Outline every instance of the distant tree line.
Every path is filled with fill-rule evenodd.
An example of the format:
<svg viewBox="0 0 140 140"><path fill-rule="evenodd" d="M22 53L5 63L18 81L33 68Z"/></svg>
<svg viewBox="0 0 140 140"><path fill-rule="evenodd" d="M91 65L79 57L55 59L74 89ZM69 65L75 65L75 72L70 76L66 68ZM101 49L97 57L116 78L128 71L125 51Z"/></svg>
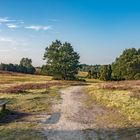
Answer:
<svg viewBox="0 0 140 140"><path fill-rule="evenodd" d="M90 65L82 64L80 70L88 72L88 73L87 77L90 78L100 79L105 81L112 80L136 80L140 79L140 49L131 48L129 49L125 49L122 54L118 57L116 59L112 64L108 65Z"/></svg>
<svg viewBox="0 0 140 140"><path fill-rule="evenodd" d="M81 64L79 70L84 72L88 72L87 78L93 78L98 79L100 76L100 69L101 65L93 65Z"/></svg>
<svg viewBox="0 0 140 140"><path fill-rule="evenodd" d="M27 58L22 58L19 65L17 64L13 64L9 63L11 64L7 64L1 63L0 66L0 70L7 71L17 72L30 74L34 74L36 70L32 65L32 60Z"/></svg>
<svg viewBox="0 0 140 140"><path fill-rule="evenodd" d="M47 64L42 66L41 70L41 74L45 75L49 75L53 76L60 77L60 79L67 79L69 77L75 77L75 76L79 69L79 71L89 72L88 73L87 78L92 78L104 80L104 81L113 80L117 81L118 80L136 80L140 79L140 49L131 48L127 49L124 50L122 54L118 57L116 59L112 64L106 65L94 65L80 64L80 66L78 62L79 56L73 50L71 45L69 43L61 44L61 42L57 41L55 43L54 41L50 47L46 48L45 57L43 58L47 59ZM72 59L73 60L76 60L74 61L76 65L69 65L73 63ZM75 56L71 54L73 53L76 55Z"/></svg>
<svg viewBox="0 0 140 140"><path fill-rule="evenodd" d="M77 79L76 75L77 75L79 70L80 71L88 72L87 77L87 78L91 78L100 79L105 81L112 80L136 80L140 79L140 49L131 48L127 49L124 50L122 54L118 57L116 59L112 64L106 65L94 65L80 64L79 61L80 55L76 52L75 52L71 44L67 42L63 43L57 40L53 42L50 46L46 47L44 55L44 60L46 60L46 65L41 66L43 67L38 67L36 72L36 70L32 65L32 60L28 58L22 58L19 65L17 64L7 64L1 63L0 66L0 70L25 73L32 74L37 73L37 74L54 76L52 77L55 79L69 80L73 80Z"/></svg>

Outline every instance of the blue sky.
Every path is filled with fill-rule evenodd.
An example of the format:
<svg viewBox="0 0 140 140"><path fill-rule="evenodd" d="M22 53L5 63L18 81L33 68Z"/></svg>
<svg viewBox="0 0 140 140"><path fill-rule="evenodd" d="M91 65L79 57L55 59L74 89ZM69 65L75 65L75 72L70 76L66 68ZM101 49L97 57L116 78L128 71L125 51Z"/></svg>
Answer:
<svg viewBox="0 0 140 140"><path fill-rule="evenodd" d="M19 63L19 60L23 57L27 57L32 58L34 66L38 66L46 63L42 60L44 52L45 47L50 45L52 41L57 39L62 41L66 41L71 43L76 51L80 54L81 58L80 59L81 63L94 64L105 64L112 63L117 56L126 48L132 48L130 47L140 48L140 2L137 0L0 0L0 62L9 63Z"/></svg>

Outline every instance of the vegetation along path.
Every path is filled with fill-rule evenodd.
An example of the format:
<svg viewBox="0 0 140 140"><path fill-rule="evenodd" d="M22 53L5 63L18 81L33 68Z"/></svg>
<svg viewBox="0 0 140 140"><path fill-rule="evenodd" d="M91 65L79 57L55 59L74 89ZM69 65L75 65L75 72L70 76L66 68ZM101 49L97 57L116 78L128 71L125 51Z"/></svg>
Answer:
<svg viewBox="0 0 140 140"><path fill-rule="evenodd" d="M109 116L113 119L119 119L120 121L121 117L124 120L116 111L108 109L102 106L95 104L91 104L93 105L88 108L85 103L86 103L88 97L84 92L84 86L74 86L60 91L62 100L61 101L61 102L55 105L54 106L54 112L49 119L45 122L46 124L43 131L47 138L47 140L88 140L105 139L109 140L110 139L118 139L118 137L116 133L113 129L106 129L106 127L113 124L115 125L113 121L111 122L110 118L106 118ZM100 120L101 116L105 118L100 121L98 121L98 117ZM112 114L112 116L109 115Z"/></svg>

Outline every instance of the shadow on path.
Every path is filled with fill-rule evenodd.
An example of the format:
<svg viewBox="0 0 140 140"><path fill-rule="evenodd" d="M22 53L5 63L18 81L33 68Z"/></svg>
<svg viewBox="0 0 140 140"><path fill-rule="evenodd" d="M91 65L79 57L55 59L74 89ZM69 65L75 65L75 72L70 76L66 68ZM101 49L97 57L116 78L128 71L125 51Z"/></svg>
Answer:
<svg viewBox="0 0 140 140"><path fill-rule="evenodd" d="M46 129L45 131L45 135L47 138L47 140L140 140L140 127L133 127L131 128L122 128L114 129L100 128L81 130L52 130Z"/></svg>
<svg viewBox="0 0 140 140"><path fill-rule="evenodd" d="M60 112L54 112L56 113L52 113L52 115L48 118L46 122L43 123L47 124L56 124L59 120L61 115Z"/></svg>

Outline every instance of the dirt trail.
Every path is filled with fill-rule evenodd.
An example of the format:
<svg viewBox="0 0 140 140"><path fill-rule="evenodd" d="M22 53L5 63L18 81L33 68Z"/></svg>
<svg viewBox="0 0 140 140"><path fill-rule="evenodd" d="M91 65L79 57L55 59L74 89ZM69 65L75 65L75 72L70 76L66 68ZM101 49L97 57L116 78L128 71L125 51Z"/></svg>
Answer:
<svg viewBox="0 0 140 140"><path fill-rule="evenodd" d="M94 113L97 115L100 113L102 113L103 109L98 107L99 106L95 106L95 110L93 112L91 111L87 111L84 106L83 102L82 102L85 95L83 92L84 87L80 86L74 86L60 91L61 93L62 102L54 106L54 112L49 119L45 122L46 124L45 128L44 129L44 134L46 135L47 139L48 140L94 140L99 139L98 135L95 130L90 131L92 130L90 129L96 128L96 124L95 123L91 123L94 121L95 117L93 113ZM103 136L105 136L103 132ZM101 135L100 139L102 137ZM92 112L92 116L91 114Z"/></svg>

